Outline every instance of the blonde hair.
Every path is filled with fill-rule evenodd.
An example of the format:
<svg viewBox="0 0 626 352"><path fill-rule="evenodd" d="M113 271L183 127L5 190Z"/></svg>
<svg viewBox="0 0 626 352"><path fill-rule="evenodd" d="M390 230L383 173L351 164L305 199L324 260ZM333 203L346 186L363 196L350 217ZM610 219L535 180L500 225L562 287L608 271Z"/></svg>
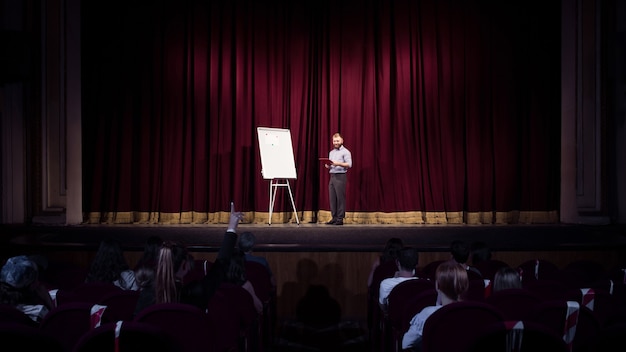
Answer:
<svg viewBox="0 0 626 352"><path fill-rule="evenodd" d="M171 242L164 242L159 252L156 268L155 283L155 302L158 303L177 302L179 298L176 280L176 274L182 264L186 260L191 260L188 256L187 250L181 245Z"/></svg>
<svg viewBox="0 0 626 352"><path fill-rule="evenodd" d="M160 249L157 264L157 269L155 279L155 303L163 303L174 302L177 296L176 289L175 273L173 267L172 252L171 247L165 245Z"/></svg>

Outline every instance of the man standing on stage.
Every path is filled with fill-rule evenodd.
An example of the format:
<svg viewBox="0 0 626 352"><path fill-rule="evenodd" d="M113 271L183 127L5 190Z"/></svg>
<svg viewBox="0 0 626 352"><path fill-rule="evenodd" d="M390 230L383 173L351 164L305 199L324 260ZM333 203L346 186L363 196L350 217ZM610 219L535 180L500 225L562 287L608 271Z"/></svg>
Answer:
<svg viewBox="0 0 626 352"><path fill-rule="evenodd" d="M352 167L352 161L351 152L343 146L343 139L340 133L335 133L332 137L332 142L334 147L329 153L330 164L324 164L329 171L330 175L329 188L329 197L332 219L326 224L333 225L343 225L343 221L345 216L346 192L347 177L346 174L348 169Z"/></svg>

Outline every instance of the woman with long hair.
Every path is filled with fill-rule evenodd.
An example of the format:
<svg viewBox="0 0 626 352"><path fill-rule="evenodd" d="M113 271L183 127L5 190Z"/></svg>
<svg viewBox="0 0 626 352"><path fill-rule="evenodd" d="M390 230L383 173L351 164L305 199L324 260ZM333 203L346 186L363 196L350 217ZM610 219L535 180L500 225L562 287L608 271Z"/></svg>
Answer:
<svg viewBox="0 0 626 352"><path fill-rule="evenodd" d="M86 277L85 282L92 282L111 283L125 290L138 290L139 288L135 280L134 271L129 268L123 253L120 243L113 239L110 238L102 240L91 264L90 269Z"/></svg>

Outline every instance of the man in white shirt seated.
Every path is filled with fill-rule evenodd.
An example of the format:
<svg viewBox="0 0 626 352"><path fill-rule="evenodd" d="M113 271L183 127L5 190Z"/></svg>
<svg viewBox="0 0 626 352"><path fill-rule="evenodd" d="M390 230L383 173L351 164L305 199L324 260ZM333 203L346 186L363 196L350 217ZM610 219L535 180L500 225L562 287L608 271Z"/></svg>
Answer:
<svg viewBox="0 0 626 352"><path fill-rule="evenodd" d="M393 277L382 280L380 284L379 293L379 303L382 309L386 311L387 303L387 299L392 289L398 284L407 280L416 279L415 270L418 264L419 255L417 250L412 247L405 247L400 250L397 261L398 270Z"/></svg>

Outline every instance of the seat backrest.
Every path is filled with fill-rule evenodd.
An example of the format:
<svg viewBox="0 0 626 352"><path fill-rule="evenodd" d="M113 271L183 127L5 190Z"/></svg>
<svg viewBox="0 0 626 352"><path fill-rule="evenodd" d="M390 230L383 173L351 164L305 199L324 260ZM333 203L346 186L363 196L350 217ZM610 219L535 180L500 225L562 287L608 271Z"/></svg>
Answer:
<svg viewBox="0 0 626 352"><path fill-rule="evenodd" d="M73 352L100 352L123 351L140 351L163 352L172 352L177 351L177 347L164 330L151 324L131 321L105 323L100 326L85 333L76 344Z"/></svg>
<svg viewBox="0 0 626 352"><path fill-rule="evenodd" d="M56 337L63 344L65 351L71 351L81 336L92 328L92 310L93 304L84 302L71 302L53 308L43 319L40 325L40 329L48 334Z"/></svg>
<svg viewBox="0 0 626 352"><path fill-rule="evenodd" d="M401 324L405 305L409 300L410 298L414 297L427 290L435 289L435 285L434 281L426 279L417 278L400 282L400 283L393 287L388 296L387 313L387 319L392 327L399 327Z"/></svg>
<svg viewBox="0 0 626 352"><path fill-rule="evenodd" d="M580 259L569 262L563 269L564 272L571 273L571 279L575 281L572 283L578 287L586 287L603 278L607 277L608 273L603 264L594 260Z"/></svg>
<svg viewBox="0 0 626 352"><path fill-rule="evenodd" d="M573 294L569 296L569 299L575 300L581 304L586 306L591 309L601 323L601 326L605 326L610 324L614 321L618 321L626 316L626 302L619 296L602 289L586 289L584 288L572 290Z"/></svg>
<svg viewBox="0 0 626 352"><path fill-rule="evenodd" d="M439 265L440 264L444 262L446 260L436 260L426 264L423 268L422 267L418 276L421 277L435 281L435 276L436 270Z"/></svg>
<svg viewBox="0 0 626 352"><path fill-rule="evenodd" d="M388 260L383 262L375 268L372 277L372 281L368 289L367 306L367 322L370 333L370 337L372 345L378 345L383 342L381 338L383 333L381 329L383 325L385 317L381 310L379 305L380 283L387 278L393 277L398 269L395 260Z"/></svg>
<svg viewBox="0 0 626 352"><path fill-rule="evenodd" d="M229 283L222 283L216 291L214 295L209 299L207 313L209 320L210 329L214 337L213 343L219 351L240 350L248 350L242 346L259 346L260 342L259 319L251 294L241 286Z"/></svg>
<svg viewBox="0 0 626 352"><path fill-rule="evenodd" d="M263 341L268 343L273 340L274 328L276 316L276 292L271 279L270 272L266 266L258 262L247 260L245 262L246 277L252 285L258 298L263 302L263 311L262 316L259 322Z"/></svg>
<svg viewBox="0 0 626 352"><path fill-rule="evenodd" d="M570 329L569 332L574 334L565 339L566 327L569 322L570 308L568 308L568 301L564 300L550 300L542 302L534 308L529 316L529 320L542 324L561 336L562 336L566 343L570 342L573 349L575 351L586 346L592 338L596 336L601 328L599 320L590 309L582 305L578 305L578 316L575 325L575 330Z"/></svg>
<svg viewBox="0 0 626 352"><path fill-rule="evenodd" d="M180 347L180 351L189 352L195 352L206 351L207 347L213 345L208 316L204 311L197 307L188 304L180 303L159 303L147 307L142 310L134 317L134 321L153 325L164 330L171 339Z"/></svg>
<svg viewBox="0 0 626 352"><path fill-rule="evenodd" d="M140 295L140 291L130 290L119 290L121 291L109 293L97 303L107 307L103 314L102 319L103 322L132 321L134 317L134 312Z"/></svg>
<svg viewBox="0 0 626 352"><path fill-rule="evenodd" d="M246 277L251 283L254 288L256 294L259 299L265 304L269 303L273 296L273 288L269 272L265 266L261 263L247 260L245 262Z"/></svg>
<svg viewBox="0 0 626 352"><path fill-rule="evenodd" d="M417 294L409 298L405 301L403 303L401 314L399 322L397 326L401 332L405 332L409 329L410 323L413 317L417 314L423 309L428 306L434 306L436 303L438 294L436 289L433 288L424 290Z"/></svg>
<svg viewBox="0 0 626 352"><path fill-rule="evenodd" d="M87 268L74 263L60 260L50 260L46 269L41 274L39 279L44 285L50 289L70 290L84 282L88 272Z"/></svg>
<svg viewBox="0 0 626 352"><path fill-rule="evenodd" d="M461 351L467 348L467 347L482 328L488 324L503 321L502 314L495 308L483 302L473 301L461 301L448 304L440 308L427 318L424 325L422 340L422 352L429 352L454 351Z"/></svg>
<svg viewBox="0 0 626 352"><path fill-rule="evenodd" d="M89 282L91 283L82 283L69 290L67 289L60 289L57 291L56 298L57 305L62 305L71 302L85 302L95 304L99 302L104 297L112 293L121 291L123 290L112 283Z"/></svg>
<svg viewBox="0 0 626 352"><path fill-rule="evenodd" d="M535 293L523 288L511 288L493 292L490 296L485 299L485 302L497 308L503 315L504 319L512 321L524 320L537 305L543 301L541 297Z"/></svg>
<svg viewBox="0 0 626 352"><path fill-rule="evenodd" d="M469 281L470 280L483 280L485 279L483 275L479 273L474 270L469 270L468 268L467 273Z"/></svg>
<svg viewBox="0 0 626 352"><path fill-rule="evenodd" d="M378 301L379 290L381 281L387 278L394 276L396 271L398 270L397 265L394 260L389 260L384 262L377 266L373 273L372 282L369 289L369 293L370 297L377 303Z"/></svg>
<svg viewBox="0 0 626 352"><path fill-rule="evenodd" d="M488 291L486 287L487 285L484 279L476 278L469 280L469 284L468 289L462 296L464 300L477 301L484 301L486 295Z"/></svg>
<svg viewBox="0 0 626 352"><path fill-rule="evenodd" d="M537 280L542 279L547 275L555 272L559 270L558 266L554 263L548 260L544 259L536 258L538 259L531 259L527 260L522 263L517 267L518 271L521 271L520 275L522 278L522 282L524 283Z"/></svg>
<svg viewBox="0 0 626 352"><path fill-rule="evenodd" d="M567 352L568 348L562 338L544 326L535 322L529 321L507 321L503 322L498 322L486 325L478 332L469 347L468 352L504 351L527 352L545 351L556 352Z"/></svg>
<svg viewBox="0 0 626 352"><path fill-rule="evenodd" d="M24 325L25 324L6 322L0 322L0 342L2 340L3 350L36 351L57 352L65 352L64 348L59 339L36 327Z"/></svg>
<svg viewBox="0 0 626 352"><path fill-rule="evenodd" d="M543 279L531 281L522 282L522 287L527 289L540 296L544 300L551 300L566 299L569 291L569 287L562 282L557 280Z"/></svg>
<svg viewBox="0 0 626 352"><path fill-rule="evenodd" d="M193 269L191 270L184 276L183 281L186 284L190 283L195 281L202 280L207 273L211 266L212 266L213 262L205 259L195 259Z"/></svg>
<svg viewBox="0 0 626 352"><path fill-rule="evenodd" d="M500 268L510 266L506 262L494 259L486 260L475 264L474 266L479 270L481 274L484 279L488 279L493 281L495 274Z"/></svg>
<svg viewBox="0 0 626 352"><path fill-rule="evenodd" d="M562 269L545 275L544 274L544 278L548 280L561 282L563 286L569 289L588 287L596 280L589 280L586 274L582 274L573 269Z"/></svg>

